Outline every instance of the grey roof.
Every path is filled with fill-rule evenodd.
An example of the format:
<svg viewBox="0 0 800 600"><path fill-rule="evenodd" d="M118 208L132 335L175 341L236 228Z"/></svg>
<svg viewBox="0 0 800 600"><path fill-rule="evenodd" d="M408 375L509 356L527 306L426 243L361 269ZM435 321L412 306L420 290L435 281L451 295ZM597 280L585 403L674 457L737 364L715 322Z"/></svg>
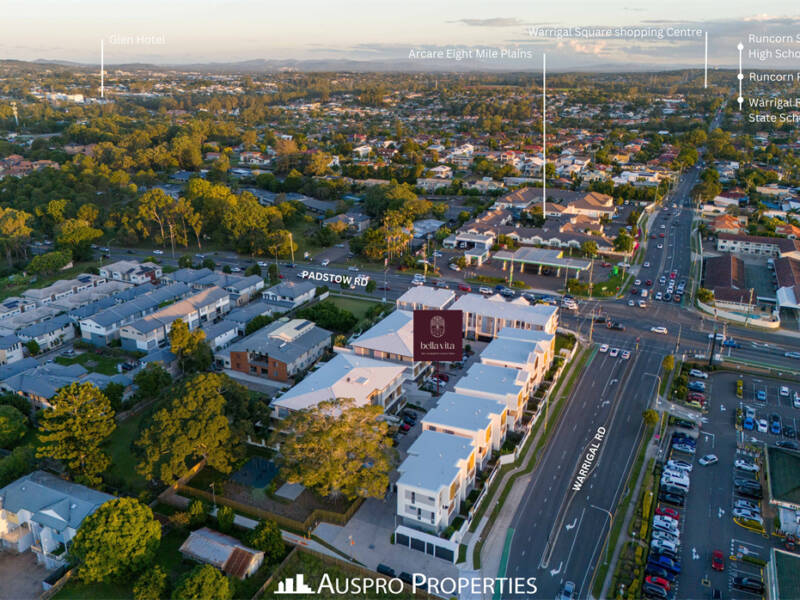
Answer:
<svg viewBox="0 0 800 600"><path fill-rule="evenodd" d="M25 370L10 377L3 384L14 391L42 398L49 399L55 396L58 390L77 381L83 376L87 374L87 370L79 364L67 365L61 365L57 363L50 363Z"/></svg>
<svg viewBox="0 0 800 600"><path fill-rule="evenodd" d="M0 489L0 499L2 499L2 508L13 513L25 510L31 513L33 521L59 532L67 528L77 530L85 518L94 512L103 504L116 497L75 483L66 481L44 471L34 471Z"/></svg>
<svg viewBox="0 0 800 600"><path fill-rule="evenodd" d="M183 299L178 303L167 306L134 322L127 326L141 333L153 331L189 314L200 307L207 306L224 297L228 297L226 290L216 287L207 288L193 295Z"/></svg>
<svg viewBox="0 0 800 600"><path fill-rule="evenodd" d="M30 325L21 329L19 335L30 338L35 338L42 335L56 331L72 323L71 318L66 314L56 316L51 319Z"/></svg>
<svg viewBox="0 0 800 600"><path fill-rule="evenodd" d="M398 468L401 475L397 483L437 492L443 487L449 486L460 471L459 462L468 460L470 455L474 452L471 439L441 432L423 431L408 449L408 456Z"/></svg>
<svg viewBox="0 0 800 600"><path fill-rule="evenodd" d="M163 278L177 282L189 283L193 283L213 273L212 269L204 268L199 269L183 268L168 274L165 274Z"/></svg>
<svg viewBox="0 0 800 600"><path fill-rule="evenodd" d="M141 316L157 307L163 302L167 302L183 296L191 290L185 283L178 283L153 289L145 294L133 298L120 304L116 304L89 317L93 321L102 327L109 327L137 315ZM145 284L131 289L143 287L150 284Z"/></svg>
<svg viewBox="0 0 800 600"><path fill-rule="evenodd" d="M145 364L157 362L161 362L168 365L177 360L177 356L168 347L155 349L140 359L141 364Z"/></svg>
<svg viewBox="0 0 800 600"><path fill-rule="evenodd" d="M312 290L316 289L317 286L313 283L309 281L301 281L297 282L289 281L283 281L265 290L265 293L271 293L275 295L294 299Z"/></svg>
<svg viewBox="0 0 800 600"><path fill-rule="evenodd" d="M218 322L205 324L201 328L205 333L207 339L211 339L224 334L232 330L238 330L239 323L224 319Z"/></svg>
<svg viewBox="0 0 800 600"><path fill-rule="evenodd" d="M240 323L246 323L258 316L271 314L274 310L272 304L262 300L258 300L236 309L232 310L226 317L226 319Z"/></svg>
<svg viewBox="0 0 800 600"><path fill-rule="evenodd" d="M109 296L73 309L68 313L73 320L78 320L90 317L104 310L117 304L117 299L113 296Z"/></svg>
<svg viewBox="0 0 800 600"><path fill-rule="evenodd" d="M436 425L453 427L470 431L484 431L491 421L491 415L501 415L506 409L506 405L500 401L450 392L446 392L440 398L435 407L427 412L421 422Z"/></svg>
<svg viewBox="0 0 800 600"><path fill-rule="evenodd" d="M244 338L234 343L229 347L228 352L254 352L274 359L284 363L290 364L305 352L326 340L330 340L331 332L315 325L312 321L297 319L290 321L284 318L276 321ZM281 334L291 328L293 335L293 339L287 339Z"/></svg>
<svg viewBox="0 0 800 600"><path fill-rule="evenodd" d="M0 349L8 349L22 341L15 335L11 334L12 335L8 335L0 337Z"/></svg>
<svg viewBox="0 0 800 600"><path fill-rule="evenodd" d="M31 357L26 357L20 361L0 366L0 381L4 381L18 374L38 366L39 364L35 358Z"/></svg>

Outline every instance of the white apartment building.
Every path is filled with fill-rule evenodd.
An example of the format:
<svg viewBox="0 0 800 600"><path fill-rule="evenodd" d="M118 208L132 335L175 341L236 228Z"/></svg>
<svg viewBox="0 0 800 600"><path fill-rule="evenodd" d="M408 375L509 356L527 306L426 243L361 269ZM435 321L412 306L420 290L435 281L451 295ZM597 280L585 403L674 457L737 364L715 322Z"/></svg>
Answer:
<svg viewBox="0 0 800 600"><path fill-rule="evenodd" d="M494 339L503 328L507 327L543 331L547 333L554 334L558 325L558 308L547 304L536 304L532 305L526 300L520 297L508 301L499 294L487 297L476 294L464 294L450 308L463 311L464 329L464 337L468 339Z"/></svg>
<svg viewBox="0 0 800 600"><path fill-rule="evenodd" d="M405 525L438 533L447 528L458 513L461 504L474 486L476 470L476 449L468 438L431 431L423 431L408 449L408 456L398 468L400 476L397 482L397 514Z"/></svg>
<svg viewBox="0 0 800 600"><path fill-rule="evenodd" d="M508 409L509 427L516 427L521 420L530 394L533 388L531 375L526 371L518 369L485 364L475 363L467 371L466 375L457 381L454 388L458 394L470 395L502 402Z"/></svg>
<svg viewBox="0 0 800 600"><path fill-rule="evenodd" d="M396 300L397 308L408 311L421 310L443 310L447 308L452 304L456 297L455 292L449 289L429 287L430 286L412 286Z"/></svg>
<svg viewBox="0 0 800 600"><path fill-rule="evenodd" d="M546 373L552 364L555 351L555 334L537 330L521 329L505 326L480 354L480 362L484 364L519 369L528 372L532 379L531 384L535 389L542 381Z"/></svg>
<svg viewBox="0 0 800 600"><path fill-rule="evenodd" d="M471 440L477 451L476 460L478 469L483 469L491 456L492 451L499 451L507 433L508 407L503 403L495 400L449 392L445 392L439 399L436 406L422 417L422 431L436 431L462 437Z"/></svg>

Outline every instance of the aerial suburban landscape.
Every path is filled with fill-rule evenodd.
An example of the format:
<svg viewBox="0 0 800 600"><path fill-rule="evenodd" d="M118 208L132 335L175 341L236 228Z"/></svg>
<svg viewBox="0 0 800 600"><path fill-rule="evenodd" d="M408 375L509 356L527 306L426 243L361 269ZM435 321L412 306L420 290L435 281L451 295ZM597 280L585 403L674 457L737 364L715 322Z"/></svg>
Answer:
<svg viewBox="0 0 800 600"><path fill-rule="evenodd" d="M800 599L800 130L800 13L786 2L716 2L632 7L620 0L539 7L509 2L324 3L310 0L279 7L247 0L228 3L60 3L11 1L0 27L0 586L0 600L253 600L277 598L780 600Z"/></svg>

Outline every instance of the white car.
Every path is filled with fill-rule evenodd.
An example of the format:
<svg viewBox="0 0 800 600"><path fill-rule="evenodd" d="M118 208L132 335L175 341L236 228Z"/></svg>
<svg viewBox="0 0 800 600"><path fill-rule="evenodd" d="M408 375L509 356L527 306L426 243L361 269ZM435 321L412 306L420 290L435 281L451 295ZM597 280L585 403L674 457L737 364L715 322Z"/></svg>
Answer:
<svg viewBox="0 0 800 600"><path fill-rule="evenodd" d="M785 397L789 397L790 393L789 387L785 386L781 386L779 392L780 396Z"/></svg>
<svg viewBox="0 0 800 600"><path fill-rule="evenodd" d="M153 249L153 254L156 255L163 255L164 253L164 251L159 249L155 249L154 251Z"/></svg>
<svg viewBox="0 0 800 600"><path fill-rule="evenodd" d="M742 518L755 521L761 524L763 521L761 515L747 509L739 508L735 508L732 512L733 516L738 518Z"/></svg>
<svg viewBox="0 0 800 600"><path fill-rule="evenodd" d="M707 466L712 465L718 462L717 456L713 454L705 455L698 460L698 463L702 466Z"/></svg>
<svg viewBox="0 0 800 600"><path fill-rule="evenodd" d="M677 487L687 492L689 491L689 483L688 479L678 479L671 477L668 475L664 475L661 479L661 485L664 486L669 485Z"/></svg>
<svg viewBox="0 0 800 600"><path fill-rule="evenodd" d="M800 392L796 392L794 393L793 404L794 408L800 408Z"/></svg>
<svg viewBox="0 0 800 600"><path fill-rule="evenodd" d="M458 265L454 263L450 263L449 266L450 269L456 271L460 271L461 269Z"/></svg>
<svg viewBox="0 0 800 600"><path fill-rule="evenodd" d="M757 464L741 459L737 459L734 464L736 469L749 472L757 472L761 469Z"/></svg>
<svg viewBox="0 0 800 600"><path fill-rule="evenodd" d="M630 299L632 300L628 300L628 306L633 307L635 306L635 304L634 300Z"/></svg>
<svg viewBox="0 0 800 600"><path fill-rule="evenodd" d="M233 273L237 273L241 272L241 268L237 266L235 266L231 268L231 272Z"/></svg>
<svg viewBox="0 0 800 600"><path fill-rule="evenodd" d="M435 251L437 252L433 252L433 256L437 258L439 258L443 256L441 252Z"/></svg>
<svg viewBox="0 0 800 600"><path fill-rule="evenodd" d="M646 260L643 264L644 269L645 268L649 268L650 267L650 263L647 261Z"/></svg>
<svg viewBox="0 0 800 600"><path fill-rule="evenodd" d="M260 267L266 267L269 265L264 261L257 261L256 265L257 264Z"/></svg>
<svg viewBox="0 0 800 600"><path fill-rule="evenodd" d="M657 243L657 248L659 249L663 249L663 244L659 243L658 245Z"/></svg>
<svg viewBox="0 0 800 600"><path fill-rule="evenodd" d="M705 372L698 369L691 369L689 373L691 377L706 379L708 378L708 373Z"/></svg>
<svg viewBox="0 0 800 600"><path fill-rule="evenodd" d="M630 358L631 354L629 351L625 350L624 349L621 353L621 358L625 360L627 360Z"/></svg>
<svg viewBox="0 0 800 600"><path fill-rule="evenodd" d="M651 333L652 332L666 335L668 332L667 328L663 326L655 326L650 328Z"/></svg>
<svg viewBox="0 0 800 600"><path fill-rule="evenodd" d="M328 266L330 264L330 260L326 258L320 262L320 264L323 268L324 267Z"/></svg>
<svg viewBox="0 0 800 600"><path fill-rule="evenodd" d="M640 279L636 279L634 282L634 285L638 287L639 285L640 287L642 283Z"/></svg>
<svg viewBox="0 0 800 600"><path fill-rule="evenodd" d="M619 349L615 347L616 348L611 348L609 352L609 356L613 357L617 357L619 355L620 351Z"/></svg>
<svg viewBox="0 0 800 600"><path fill-rule="evenodd" d="M678 524L676 520L669 517L664 516L660 515L655 515L653 518L653 525L657 525L665 527L671 530L678 531Z"/></svg>
<svg viewBox="0 0 800 600"><path fill-rule="evenodd" d="M608 344L602 344L599 348L599 352L604 353L608 351L609 349L609 348Z"/></svg>
<svg viewBox="0 0 800 600"><path fill-rule="evenodd" d="M658 301L662 300L663 297L661 292L657 292L655 298Z"/></svg>
<svg viewBox="0 0 800 600"><path fill-rule="evenodd" d="M684 471L676 469L672 469L667 467L663 470L662 475L667 476L676 480L685 481L688 485L689 481L688 473Z"/></svg>
<svg viewBox="0 0 800 600"><path fill-rule="evenodd" d="M359 270L360 269L356 266L350 266L349 268L348 266L348 271L354 272L358 272Z"/></svg>
<svg viewBox="0 0 800 600"><path fill-rule="evenodd" d="M651 548L657 551L661 551L665 550L677 554L678 550L678 546L673 542L664 540L656 539L652 539L651 542Z"/></svg>
<svg viewBox="0 0 800 600"><path fill-rule="evenodd" d="M677 534L672 534L668 532L661 530L656 530L652 532L652 538L655 540L659 540L671 542L679 545L679 538Z"/></svg>
<svg viewBox="0 0 800 600"><path fill-rule="evenodd" d="M716 333L716 340L719 341L723 341L725 340L725 336L721 333ZM713 339L715 336L715 334L711 333L709 333L707 337L709 338L707 339Z"/></svg>
<svg viewBox="0 0 800 600"><path fill-rule="evenodd" d="M740 508L753 511L753 512L760 513L760 509L759 505L754 502L742 499L737 499L734 503L734 508Z"/></svg>
<svg viewBox="0 0 800 600"><path fill-rule="evenodd" d="M669 460L667 463L667 467L675 470L691 472L693 469L693 465L687 461L679 460Z"/></svg>
<svg viewBox="0 0 800 600"><path fill-rule="evenodd" d="M480 287L479 289L479 293L485 295L490 295L492 294L492 290L490 288L484 287Z"/></svg>
<svg viewBox="0 0 800 600"><path fill-rule="evenodd" d="M757 431L760 433L767 433L768 429L768 425L767 420L762 418L763 419L759 419L756 423L757 427Z"/></svg>

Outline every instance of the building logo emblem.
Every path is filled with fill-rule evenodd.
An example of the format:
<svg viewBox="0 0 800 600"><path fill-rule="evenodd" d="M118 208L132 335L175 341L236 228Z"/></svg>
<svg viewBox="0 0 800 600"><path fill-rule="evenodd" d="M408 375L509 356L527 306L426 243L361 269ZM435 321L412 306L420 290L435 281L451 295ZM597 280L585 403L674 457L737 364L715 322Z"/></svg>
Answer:
<svg viewBox="0 0 800 600"><path fill-rule="evenodd" d="M304 574L296 574L294 578L290 577L278 583L278 588L275 594L286 595L315 594L316 592L304 582Z"/></svg>
<svg viewBox="0 0 800 600"><path fill-rule="evenodd" d="M436 338L440 338L444 336L446 329L445 323L445 319L440 315L436 315L431 318L430 323L430 333L432 337Z"/></svg>

